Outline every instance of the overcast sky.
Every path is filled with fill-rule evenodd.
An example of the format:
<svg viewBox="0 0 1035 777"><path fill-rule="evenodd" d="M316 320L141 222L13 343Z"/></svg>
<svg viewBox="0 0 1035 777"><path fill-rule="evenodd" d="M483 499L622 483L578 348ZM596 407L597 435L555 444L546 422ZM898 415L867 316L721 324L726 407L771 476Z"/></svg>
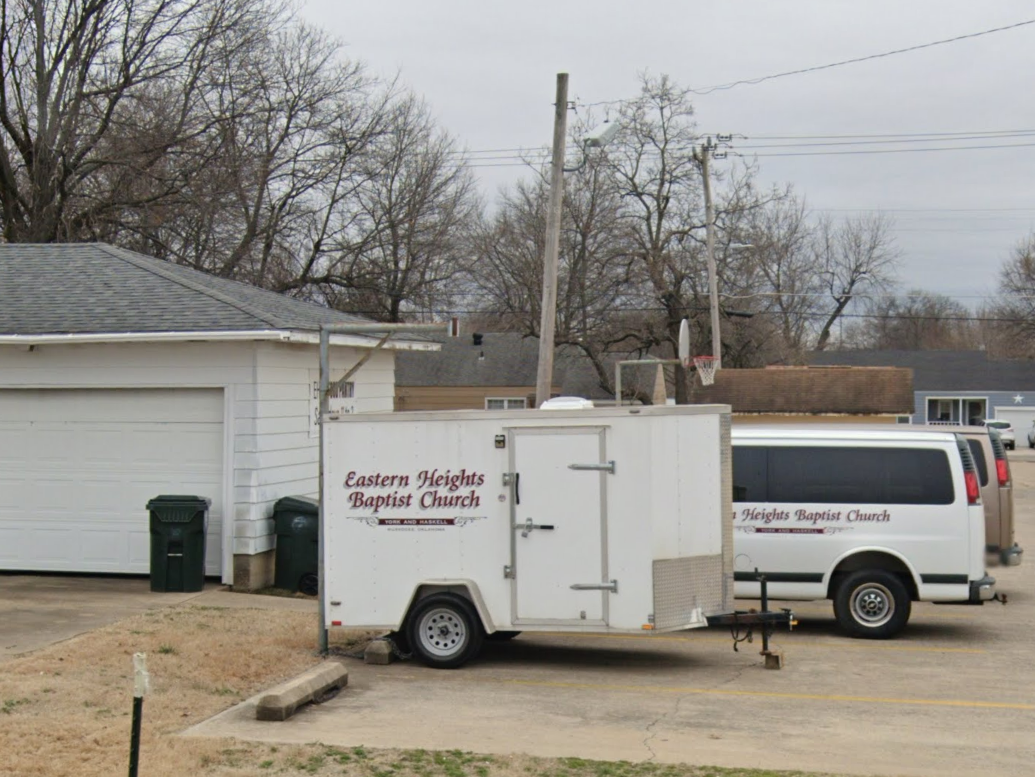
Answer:
<svg viewBox="0 0 1035 777"><path fill-rule="evenodd" d="M636 96L639 72L666 73L681 84L698 89L891 51L1035 19L1035 4L1019 0L980 2L957 0L816 0L739 2L571 0L379 0L300 0L303 17L325 28L345 44L344 53L380 75L394 75L427 100L440 123L472 152L550 144L556 73L569 72L569 97L584 105ZM956 297L972 306L994 291L999 267L1014 245L1035 228L1035 24L859 63L702 94L694 99L700 131L746 135L734 143L744 153L757 153L761 183L792 183L814 212L828 211L837 216L880 208L894 217L901 260L899 283ZM761 156L780 152L760 144L829 143L832 139L780 141L765 137L953 133L1000 133L1017 130L1027 135L902 143L893 148L1015 145L1011 148L872 154ZM479 167L476 171L490 200L497 186L522 175L520 167ZM853 151L873 146L797 146L782 153Z"/></svg>

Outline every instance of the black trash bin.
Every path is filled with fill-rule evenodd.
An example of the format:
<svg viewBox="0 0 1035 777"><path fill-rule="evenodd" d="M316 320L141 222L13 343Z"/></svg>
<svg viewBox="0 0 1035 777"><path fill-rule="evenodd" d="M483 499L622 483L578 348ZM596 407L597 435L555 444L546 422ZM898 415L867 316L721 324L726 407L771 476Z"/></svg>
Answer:
<svg viewBox="0 0 1035 777"><path fill-rule="evenodd" d="M161 495L149 501L151 547L150 570L151 590L162 592L188 592L201 591L204 585L206 541L208 510L211 503L208 498L193 496Z"/></svg>
<svg viewBox="0 0 1035 777"><path fill-rule="evenodd" d="M274 516L276 541L274 587L314 595L318 593L318 558L319 502L308 498L290 496L279 499L274 506Z"/></svg>

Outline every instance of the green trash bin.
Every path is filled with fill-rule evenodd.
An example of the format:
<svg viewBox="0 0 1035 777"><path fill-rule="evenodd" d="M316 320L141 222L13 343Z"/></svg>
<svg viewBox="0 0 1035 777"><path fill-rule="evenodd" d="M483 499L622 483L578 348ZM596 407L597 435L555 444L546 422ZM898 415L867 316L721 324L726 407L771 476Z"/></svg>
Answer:
<svg viewBox="0 0 1035 777"><path fill-rule="evenodd" d="M163 495L149 501L151 549L150 566L151 591L168 592L188 592L201 591L204 584L207 523L210 500L204 497Z"/></svg>
<svg viewBox="0 0 1035 777"><path fill-rule="evenodd" d="M319 503L313 499L289 496L282 498L275 503L273 516L275 525L276 542L274 586L281 589L301 592L310 595L316 595L318 591L318 563Z"/></svg>

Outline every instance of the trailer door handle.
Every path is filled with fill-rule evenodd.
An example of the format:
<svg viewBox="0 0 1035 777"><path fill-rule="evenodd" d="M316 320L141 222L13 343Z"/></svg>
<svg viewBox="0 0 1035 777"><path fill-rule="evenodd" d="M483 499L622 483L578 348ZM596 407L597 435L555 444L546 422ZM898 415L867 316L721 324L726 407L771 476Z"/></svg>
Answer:
<svg viewBox="0 0 1035 777"><path fill-rule="evenodd" d="M514 473L514 481L515 503L516 505L520 505L520 473Z"/></svg>
<svg viewBox="0 0 1035 777"><path fill-rule="evenodd" d="M607 583L594 583L572 584L570 587L571 590L602 590L609 591L613 593L618 593L618 581L614 579Z"/></svg>
<svg viewBox="0 0 1035 777"><path fill-rule="evenodd" d="M601 463L573 463L568 465L568 469L578 471L603 471L611 474L615 474L615 460L611 460Z"/></svg>
<svg viewBox="0 0 1035 777"><path fill-rule="evenodd" d="M528 518L524 523L515 524L514 529L521 529L521 537L528 537L533 530L540 530L551 531L555 529L554 525L538 524L534 524L532 518Z"/></svg>

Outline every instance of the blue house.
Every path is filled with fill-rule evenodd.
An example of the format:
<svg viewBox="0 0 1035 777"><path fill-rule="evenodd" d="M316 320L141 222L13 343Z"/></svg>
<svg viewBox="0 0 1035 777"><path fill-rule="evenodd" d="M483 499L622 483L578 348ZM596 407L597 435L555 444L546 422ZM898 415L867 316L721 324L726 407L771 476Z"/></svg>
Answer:
<svg viewBox="0 0 1035 777"><path fill-rule="evenodd" d="M883 366L912 368L915 405L913 415L900 417L900 423L922 423L965 424L992 418L1012 422L1020 441L1035 421L1035 360L993 359L985 351L957 351L937 350L915 351L893 350L850 350L844 351L815 352L810 356L812 365Z"/></svg>

